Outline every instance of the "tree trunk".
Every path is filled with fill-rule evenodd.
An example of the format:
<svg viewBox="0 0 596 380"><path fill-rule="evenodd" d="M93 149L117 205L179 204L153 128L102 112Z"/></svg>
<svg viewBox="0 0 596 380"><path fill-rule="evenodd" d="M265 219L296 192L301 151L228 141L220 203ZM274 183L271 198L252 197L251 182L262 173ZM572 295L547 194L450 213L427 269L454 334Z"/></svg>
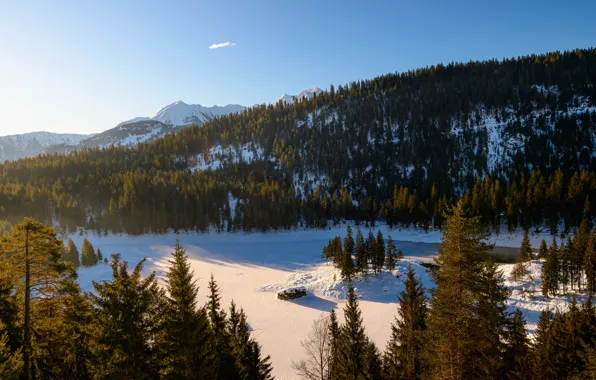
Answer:
<svg viewBox="0 0 596 380"><path fill-rule="evenodd" d="M25 253L25 296L24 319L24 350L23 354L24 362L24 376L26 380L30 379L30 353L31 349L30 334L30 273L29 250L29 229L26 230Z"/></svg>

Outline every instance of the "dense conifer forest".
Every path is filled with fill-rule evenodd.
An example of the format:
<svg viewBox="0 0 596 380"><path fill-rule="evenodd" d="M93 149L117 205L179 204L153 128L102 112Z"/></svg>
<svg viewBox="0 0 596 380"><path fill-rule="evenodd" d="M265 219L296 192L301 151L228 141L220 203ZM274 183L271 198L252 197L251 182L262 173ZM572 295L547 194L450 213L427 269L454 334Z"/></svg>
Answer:
<svg viewBox="0 0 596 380"><path fill-rule="evenodd" d="M209 295L204 306L197 302L198 289L184 247L176 242L162 286L158 284L155 273L142 277L143 260L131 268L117 255L111 259L112 279L93 283L93 293L81 292L73 264L64 254L68 252L54 230L28 217L0 240L0 379L197 379L246 380L273 379L270 359L250 334L249 317L234 301L226 311L221 304L220 290L213 276L208 283ZM399 306L386 347L378 348L367 335L351 275L347 273L348 291L343 320L339 320L333 309L329 315L316 320L302 344L305 350L304 359L293 362L296 375L303 379L338 380L453 379L596 379L596 310L590 297L584 305L573 301L567 310L544 310L532 340L526 331L521 310L507 310L505 302L509 294L497 265L487 258L486 231L477 217L468 217L461 201L446 216L443 239L432 275L435 288L425 289L410 266L405 276L404 287L397 299ZM579 234L562 248L546 247L547 262L558 262L557 271L545 270L543 276L556 278L546 282L545 297L569 287L583 288L594 295L594 273L567 263L564 252L574 255L582 249L585 257L595 261L594 236L585 234L587 226L583 223ZM358 261L359 235L356 241L347 236L342 246L343 257ZM382 238L379 234L370 241L379 249Z"/></svg>
<svg viewBox="0 0 596 380"><path fill-rule="evenodd" d="M218 117L204 125L185 128L164 138L132 148L116 147L83 150L66 155L45 155L0 164L0 216L15 223L27 216L70 230L78 227L136 234L173 230L265 230L301 227L323 227L346 218L371 223L382 220L391 225L441 226L443 212L461 198L485 225L516 227L546 226L552 230L576 228L584 217L593 218L596 213L595 145L596 49L577 50L507 59L438 65L333 87L309 100L254 106L241 113ZM250 153L250 160L236 153L242 150Z"/></svg>

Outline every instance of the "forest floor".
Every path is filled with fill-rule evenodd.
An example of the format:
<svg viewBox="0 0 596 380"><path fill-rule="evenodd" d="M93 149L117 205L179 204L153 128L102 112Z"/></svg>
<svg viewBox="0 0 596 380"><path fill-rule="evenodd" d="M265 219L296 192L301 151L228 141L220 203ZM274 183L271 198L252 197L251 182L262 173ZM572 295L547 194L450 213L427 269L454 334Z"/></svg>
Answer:
<svg viewBox="0 0 596 380"><path fill-rule="evenodd" d="M208 277L213 273L222 293L222 305L227 309L232 299L246 311L253 335L263 347L263 352L271 356L276 379L284 380L297 378L290 365L304 356L300 342L311 327L313 321L335 308L341 322L347 289L338 270L321 259L321 251L330 239L338 235L345 236L346 226L342 225L325 230L306 230L266 233L179 234L181 244L185 246L199 289L200 302L206 301ZM372 229L375 233L379 228L386 239L391 234L397 248L404 252L405 256L394 272L385 271L377 276L371 274L359 277L354 284L358 295L366 332L383 351L390 334L390 326L397 313L397 295L403 288L403 278L410 262L426 288L433 287L430 275L422 263L433 262L442 233L436 230L426 232L414 229L391 230L383 225ZM132 267L143 258L147 258L144 273L156 272L160 279L167 269L169 257L176 239L176 233L162 235L146 235L138 236L116 235L98 236L91 233L87 236L94 246L101 249L105 257L117 253ZM541 261L533 261L530 266L530 275L525 281L515 282L508 277L513 264L501 264L507 285L513 291L509 303L510 309L518 307L524 312L530 333L534 331L540 311L548 306L552 309L564 308L571 296L563 296L552 299L542 297L540 291ZM103 263L93 267L79 269L79 282L84 290L93 291L92 281L110 280L112 268ZM500 234L492 239L497 246L496 254L515 255L521 242L521 233ZM299 286L306 287L308 296L291 301L281 301L276 298L276 291ZM531 236L532 246L536 251L542 238L550 242L550 237L545 234ZM84 235L71 235L80 248ZM361 226L364 236L369 230Z"/></svg>

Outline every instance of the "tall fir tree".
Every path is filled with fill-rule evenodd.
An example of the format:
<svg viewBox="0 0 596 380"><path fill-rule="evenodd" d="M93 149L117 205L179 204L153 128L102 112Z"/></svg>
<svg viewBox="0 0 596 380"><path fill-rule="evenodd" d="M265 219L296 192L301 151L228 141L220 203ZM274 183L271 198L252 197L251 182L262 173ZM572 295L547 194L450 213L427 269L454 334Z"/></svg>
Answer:
<svg viewBox="0 0 596 380"><path fill-rule="evenodd" d="M554 238L549 248L545 263L542 268L542 294L546 297L550 295L554 296L558 293L560 273L559 270L560 265L559 258L559 249L555 238Z"/></svg>
<svg viewBox="0 0 596 380"><path fill-rule="evenodd" d="M396 248L394 244L391 236L389 235L387 240L386 265L387 269L391 271L395 270L396 264Z"/></svg>
<svg viewBox="0 0 596 380"><path fill-rule="evenodd" d="M527 336L525 328L526 323L520 310L516 309L513 313L507 333L507 344L503 359L504 368L503 369L503 378L511 380L532 380L532 368L529 355L530 349L530 342Z"/></svg>
<svg viewBox="0 0 596 380"><path fill-rule="evenodd" d="M426 329L427 310L427 301L424 288L415 275L413 268L409 265L406 279L404 283L405 288L398 296L399 305L398 316L391 327L391 337L384 354L383 363L384 376L388 379L418 379L422 378L424 370L422 353L424 345L424 333Z"/></svg>
<svg viewBox="0 0 596 380"><path fill-rule="evenodd" d="M272 379L271 373L272 369L269 357L261 358L261 349L257 342L251 338L246 316L243 310L238 311L234 302L232 301L228 323L228 333L230 337L231 351L235 364L236 378L239 380L267 380Z"/></svg>
<svg viewBox="0 0 596 380"><path fill-rule="evenodd" d="M143 279L141 275L145 260L140 261L129 274L127 262L121 262L116 258L111 262L112 272L112 281L93 282L95 293L92 297L93 304L99 310L98 320L102 328L96 338L99 344L96 353L100 364L94 368L94 376L98 378L119 378L152 379L158 376L159 364L154 343L158 337L160 314L163 307L161 301L164 295L158 284L154 272Z"/></svg>
<svg viewBox="0 0 596 380"><path fill-rule="evenodd" d="M341 325L338 345L337 366L337 380L345 380L349 379L358 380L368 379L365 366L368 341L365 332L357 298L352 283L349 284L347 302L344 311L345 323Z"/></svg>
<svg viewBox="0 0 596 380"><path fill-rule="evenodd" d="M221 298L219 288L212 274L208 286L209 290L209 294L206 307L208 314L210 325L210 349L209 365L211 369L210 379L219 380L231 379L238 376L234 358L231 351L231 346L229 332L227 326L227 316L225 312L221 307Z"/></svg>
<svg viewBox="0 0 596 380"><path fill-rule="evenodd" d="M532 254L532 249L528 234L528 230L524 230L524 232L522 242L520 248L520 261L525 262L532 260L533 252Z"/></svg>
<svg viewBox="0 0 596 380"><path fill-rule="evenodd" d="M445 215L446 219L442 241L436 262L439 267L432 275L437 288L432 290L431 309L428 325L429 342L428 355L431 374L430 379L490 378L499 372L500 358L504 349L502 342L506 326L505 304L508 294L496 264L484 260L490 248L485 242L488 235L479 222L478 217L467 217L464 208L464 203L460 202L453 209L451 215Z"/></svg>
<svg viewBox="0 0 596 380"><path fill-rule="evenodd" d="M70 237L68 241L67 245L65 249L64 260L66 261L70 261L77 268L80 264L79 252L74 242Z"/></svg>
<svg viewBox="0 0 596 380"><path fill-rule="evenodd" d="M329 332L330 352L329 375L329 380L338 379L340 375L340 368L339 366L341 362L339 358L340 349L341 331L337 318L337 316L333 308L330 313L328 330Z"/></svg>
<svg viewBox="0 0 596 380"><path fill-rule="evenodd" d="M585 252L585 255L583 261L583 267L585 275L586 281L586 288L589 293L593 295L596 291L596 235L593 234L589 239Z"/></svg>
<svg viewBox="0 0 596 380"><path fill-rule="evenodd" d="M198 287L193 279L193 273L190 267L185 249L180 243L177 238L166 276L167 296L163 316L161 320L161 333L158 340L158 345L162 361L160 374L167 378L185 379L206 378L210 373L208 366L209 334L208 328L209 326L205 310L197 307L197 301Z"/></svg>
<svg viewBox="0 0 596 380"><path fill-rule="evenodd" d="M84 238L82 246L82 259L81 261L83 265L84 266L88 267L93 266L98 262L97 256L94 248L90 241L86 238Z"/></svg>
<svg viewBox="0 0 596 380"><path fill-rule="evenodd" d="M378 230L376 238L376 242L375 247L376 247L375 258L376 268L377 274L381 272L385 262L385 244L383 236L380 230Z"/></svg>
<svg viewBox="0 0 596 380"><path fill-rule="evenodd" d="M359 227L358 226L356 236L356 249L355 247L356 263L355 268L359 271L364 274L368 271L368 259L366 245L364 238Z"/></svg>
<svg viewBox="0 0 596 380"><path fill-rule="evenodd" d="M65 350L67 354L64 359L64 370L61 375L65 378L74 379L85 379L92 378L93 370L96 359L94 351L96 343L95 337L102 335L103 326L97 322L95 310L88 295L82 292L78 284L73 281L68 281L62 307L62 321L64 329L64 339L67 346Z"/></svg>
<svg viewBox="0 0 596 380"><path fill-rule="evenodd" d="M547 244L545 240L543 239L539 248L538 258L541 259L545 259L547 255L548 251Z"/></svg>
<svg viewBox="0 0 596 380"><path fill-rule="evenodd" d="M23 370L23 361L20 349L16 351L11 350L8 340L8 333L5 328L6 326L0 321L0 379L7 380L17 380L21 378Z"/></svg>
<svg viewBox="0 0 596 380"><path fill-rule="evenodd" d="M31 218L25 218L22 223L16 225L11 235L0 238L0 271L4 278L18 279L21 283L17 288L21 293L18 298L23 300L23 334L22 347L23 359L23 377L29 379L32 375L32 358L31 345L32 315L31 306L32 294L44 294L53 295L66 279L75 276L71 266L62 261L63 242L58 239L54 230L45 226Z"/></svg>
<svg viewBox="0 0 596 380"><path fill-rule="evenodd" d="M550 360L550 356L552 355L552 351L557 349L553 346L552 337L552 328L554 317L553 313L547 308L541 312L537 325L535 339L532 345L532 373L535 379L545 379L554 378L554 373L555 371Z"/></svg>

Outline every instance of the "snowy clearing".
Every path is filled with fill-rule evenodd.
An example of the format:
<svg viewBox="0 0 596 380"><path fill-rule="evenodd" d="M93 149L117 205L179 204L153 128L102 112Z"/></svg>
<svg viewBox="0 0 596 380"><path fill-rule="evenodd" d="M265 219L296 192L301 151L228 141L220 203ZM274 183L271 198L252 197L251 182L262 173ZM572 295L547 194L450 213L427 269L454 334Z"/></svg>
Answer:
<svg viewBox="0 0 596 380"><path fill-rule="evenodd" d="M347 289L338 270L321 259L321 251L330 239L338 235L345 236L346 225L325 230L309 230L269 233L180 234L180 242L185 246L200 289L201 304L206 298L208 277L213 273L222 291L222 304L227 308L233 298L246 311L253 334L263 347L263 352L271 356L276 379L297 379L290 365L304 356L300 343L314 320L335 307L341 322ZM403 288L403 276L410 261L426 287L432 286L430 275L420 262L432 260L441 237L440 231L434 230L427 233L416 229L391 230L386 226L374 227L381 230L385 238L391 234L396 245L406 256L393 273L386 271L377 277L371 274L355 282L365 326L370 337L383 351L390 334L390 326L397 313L397 295ZM156 272L159 277L163 276L177 236L172 233L165 235L150 235L136 236L114 235L105 236L87 235L95 248L100 248L105 257L119 252L132 268L140 259L147 258L144 273ZM509 306L522 308L528 322L528 330L533 331L540 311L547 306L563 308L569 297L543 299L540 293L540 262L534 262L530 271L535 280L518 283L505 282L514 289ZM84 290L92 291L92 282L111 278L111 267L100 262L96 267L79 269L79 281ZM275 298L277 290L306 287L308 296L286 302ZM521 234L504 234L494 238L498 246L517 247L521 241ZM538 290L533 299L525 297L524 288ZM536 250L541 239L549 236L532 236L532 245ZM84 235L71 235L80 248ZM513 265L502 265L503 271L507 276ZM364 234L369 230L361 226Z"/></svg>

